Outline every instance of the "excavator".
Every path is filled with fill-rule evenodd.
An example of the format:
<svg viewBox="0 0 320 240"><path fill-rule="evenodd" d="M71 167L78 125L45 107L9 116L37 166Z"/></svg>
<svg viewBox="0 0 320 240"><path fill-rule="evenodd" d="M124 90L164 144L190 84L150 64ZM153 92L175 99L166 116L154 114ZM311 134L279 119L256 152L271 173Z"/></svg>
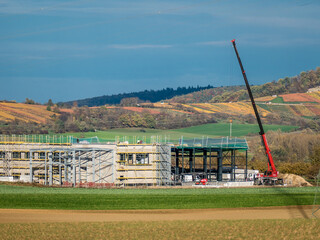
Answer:
<svg viewBox="0 0 320 240"><path fill-rule="evenodd" d="M278 184L282 185L284 180L278 177L279 173L276 169L266 137L260 117L256 106L250 86L247 79L246 73L243 66L236 46L235 39L231 40L231 41L237 57L242 73L251 102L260 130L259 134L260 134L263 146L264 146L268 161L268 169L263 173L258 173L255 179L255 184L260 185L278 185Z"/></svg>

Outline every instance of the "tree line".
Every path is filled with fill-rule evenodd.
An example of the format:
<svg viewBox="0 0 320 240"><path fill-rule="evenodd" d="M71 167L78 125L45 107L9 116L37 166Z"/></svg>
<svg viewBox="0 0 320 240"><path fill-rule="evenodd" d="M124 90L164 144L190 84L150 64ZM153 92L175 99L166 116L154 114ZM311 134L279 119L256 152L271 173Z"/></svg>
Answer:
<svg viewBox="0 0 320 240"><path fill-rule="evenodd" d="M144 102L157 102L163 100L170 99L176 96L181 95L187 94L193 92L201 91L201 90L213 88L214 87L209 85L204 87L196 86L198 87L178 87L177 89L169 88L164 88L160 90L146 90L138 92L125 93L95 97L72 101L59 103L59 105L73 106L76 102L77 106L86 106L90 107L94 106L111 105L120 104L121 100L127 98L138 98Z"/></svg>

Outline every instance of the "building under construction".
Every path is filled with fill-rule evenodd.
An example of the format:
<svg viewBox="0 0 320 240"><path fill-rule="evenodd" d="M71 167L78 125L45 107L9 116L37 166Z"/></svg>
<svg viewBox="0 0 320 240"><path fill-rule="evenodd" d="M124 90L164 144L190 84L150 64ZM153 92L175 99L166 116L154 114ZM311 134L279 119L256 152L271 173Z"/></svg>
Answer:
<svg viewBox="0 0 320 240"><path fill-rule="evenodd" d="M249 179L247 168L247 143L245 139L229 138L213 139L206 138L187 140L181 140L176 143L170 143L157 137L153 137L147 140L118 138L112 141L101 141L97 138L93 139L77 139L72 137L35 135L31 136L6 136L0 135L0 180L5 181L15 181L34 182L46 185L85 186L99 186L103 187L116 186L129 186L142 185L155 186L185 184L191 184L199 178L207 178L209 182L236 181L245 181Z"/></svg>

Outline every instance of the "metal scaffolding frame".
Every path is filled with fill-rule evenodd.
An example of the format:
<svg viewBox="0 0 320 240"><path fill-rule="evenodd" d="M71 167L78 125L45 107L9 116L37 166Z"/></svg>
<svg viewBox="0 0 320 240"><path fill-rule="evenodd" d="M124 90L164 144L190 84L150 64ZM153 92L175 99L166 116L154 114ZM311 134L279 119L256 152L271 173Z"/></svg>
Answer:
<svg viewBox="0 0 320 240"><path fill-rule="evenodd" d="M116 173L117 171L116 183L121 186L132 186L143 185L148 186L165 185L169 185L171 182L171 169L170 146L163 144L130 144L126 142L124 143L118 143L117 148Z"/></svg>
<svg viewBox="0 0 320 240"><path fill-rule="evenodd" d="M29 168L30 182L38 182L47 185L69 185L73 186L92 185L98 184L103 185L112 185L115 179L114 158L113 150L104 148L72 148L60 147L58 148L30 149L30 157Z"/></svg>

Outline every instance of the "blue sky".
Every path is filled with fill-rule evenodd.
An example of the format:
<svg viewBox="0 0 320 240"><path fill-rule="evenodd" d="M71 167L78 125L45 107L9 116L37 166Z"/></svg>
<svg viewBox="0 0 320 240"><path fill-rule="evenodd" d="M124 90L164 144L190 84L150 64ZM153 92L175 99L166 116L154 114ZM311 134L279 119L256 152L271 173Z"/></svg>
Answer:
<svg viewBox="0 0 320 240"><path fill-rule="evenodd" d="M251 84L260 84L288 76L293 76L320 66L320 0L270 0L266 1L254 0L169 0L156 1L152 0L72 0L68 1L46 0L0 0L0 65L1 99L23 101L27 98L43 103L50 98L55 102L72 100L104 95L152 89L160 89L168 87L207 85L219 86L244 84L230 40L236 38L238 49Z"/></svg>

